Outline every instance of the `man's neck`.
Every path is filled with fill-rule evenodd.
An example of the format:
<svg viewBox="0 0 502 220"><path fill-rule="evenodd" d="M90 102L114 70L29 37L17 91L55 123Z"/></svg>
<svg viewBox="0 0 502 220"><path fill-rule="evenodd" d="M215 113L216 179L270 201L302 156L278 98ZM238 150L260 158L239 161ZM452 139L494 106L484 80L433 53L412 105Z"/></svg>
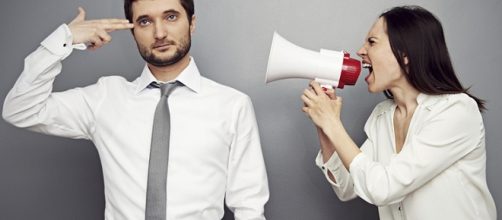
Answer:
<svg viewBox="0 0 502 220"><path fill-rule="evenodd" d="M190 61L190 57L188 54L176 63L168 66L159 67L148 63L147 65L154 77L158 80L163 82L167 82L172 80L174 79L189 65Z"/></svg>

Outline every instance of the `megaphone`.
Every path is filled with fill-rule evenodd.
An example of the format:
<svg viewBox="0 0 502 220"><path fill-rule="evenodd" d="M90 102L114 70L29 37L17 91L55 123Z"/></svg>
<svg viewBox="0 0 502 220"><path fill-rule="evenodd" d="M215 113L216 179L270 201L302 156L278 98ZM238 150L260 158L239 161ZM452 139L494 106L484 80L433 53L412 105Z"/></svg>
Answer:
<svg viewBox="0 0 502 220"><path fill-rule="evenodd" d="M272 43L267 66L266 79L266 83L287 78L300 78L313 79L324 87L329 86L336 88L342 88L346 85L355 85L361 71L361 61L351 58L349 53L322 49L318 52L306 49L298 46L281 37L277 32L274 32Z"/></svg>

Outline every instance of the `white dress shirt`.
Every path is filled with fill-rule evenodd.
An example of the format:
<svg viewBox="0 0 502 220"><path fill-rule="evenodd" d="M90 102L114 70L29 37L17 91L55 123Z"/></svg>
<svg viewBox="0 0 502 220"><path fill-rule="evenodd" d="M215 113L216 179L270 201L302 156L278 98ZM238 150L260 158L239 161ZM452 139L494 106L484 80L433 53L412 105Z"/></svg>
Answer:
<svg viewBox="0 0 502 220"><path fill-rule="evenodd" d="M24 70L5 100L3 116L7 121L17 126L48 134L72 138L89 139L95 144L102 164L104 181L106 206L105 215L106 220L144 219L148 166L154 113L157 102L160 98L160 90L147 86L156 80L147 66L140 76L131 82L119 76L101 77L97 83L86 87L72 89L62 92L52 92L54 78L61 72L61 61L72 52L71 35L67 26L63 25L42 42L41 46L26 58ZM238 220L251 219L264 219L264 206L269 196L267 178L253 106L248 96L234 89L222 85L201 76L192 57L189 66L175 79L186 85L175 90L168 99L171 115L171 132L167 189L167 219L180 220L212 220L221 219L224 214L224 199Z"/></svg>
<svg viewBox="0 0 502 220"><path fill-rule="evenodd" d="M350 172L344 167L336 152L324 165L320 152L315 163L320 167L339 198L343 201L352 199L357 196L370 203L378 206L380 220L493 220L497 219L495 203L487 187L486 172L485 132L482 118L476 103L473 99L463 94L431 96L420 93L417 99L418 104L409 126L407 136L401 152L396 153L393 119L396 104L391 100L386 100L376 106L365 125L366 140L361 148L362 152L355 157L350 165ZM334 175L336 183L329 179L328 170Z"/></svg>

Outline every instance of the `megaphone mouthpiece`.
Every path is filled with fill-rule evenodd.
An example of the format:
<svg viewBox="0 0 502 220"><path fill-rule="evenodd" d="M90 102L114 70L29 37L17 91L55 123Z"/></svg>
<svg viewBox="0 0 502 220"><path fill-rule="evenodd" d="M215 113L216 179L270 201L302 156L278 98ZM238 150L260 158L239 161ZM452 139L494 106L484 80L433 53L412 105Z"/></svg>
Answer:
<svg viewBox="0 0 502 220"><path fill-rule="evenodd" d="M342 66L342 70L340 78L340 81L347 85L355 85L360 74L361 70L361 65L360 61L353 59L349 57L344 57L343 65Z"/></svg>

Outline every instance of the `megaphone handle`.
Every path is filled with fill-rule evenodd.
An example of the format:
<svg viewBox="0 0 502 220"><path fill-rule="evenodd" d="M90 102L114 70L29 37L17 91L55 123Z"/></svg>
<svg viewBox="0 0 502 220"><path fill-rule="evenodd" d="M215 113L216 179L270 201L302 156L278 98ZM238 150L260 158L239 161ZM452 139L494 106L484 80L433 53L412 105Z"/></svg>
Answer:
<svg viewBox="0 0 502 220"><path fill-rule="evenodd" d="M321 87L329 89L332 89L338 87L339 82L332 80L328 80L319 78L315 78L314 80L319 83Z"/></svg>
<svg viewBox="0 0 502 220"><path fill-rule="evenodd" d="M328 84L320 84L320 86L324 89L329 89L327 90L331 89L335 89L334 88L332 85Z"/></svg>

